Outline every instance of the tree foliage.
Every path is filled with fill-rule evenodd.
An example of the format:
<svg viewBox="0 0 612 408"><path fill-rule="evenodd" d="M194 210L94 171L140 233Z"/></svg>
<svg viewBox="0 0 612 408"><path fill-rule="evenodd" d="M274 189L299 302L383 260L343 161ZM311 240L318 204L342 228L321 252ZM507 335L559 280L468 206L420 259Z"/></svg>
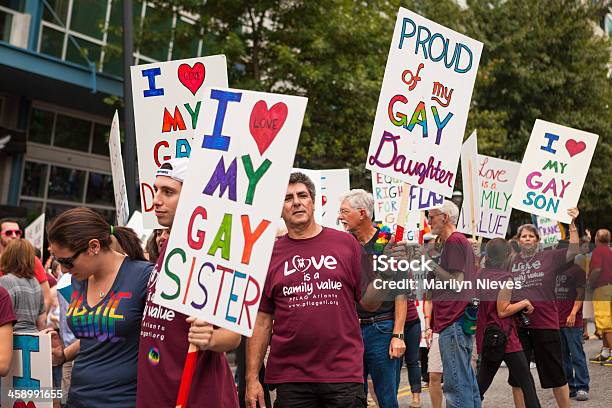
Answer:
<svg viewBox="0 0 612 408"><path fill-rule="evenodd" d="M612 57L610 39L595 34L595 25L609 6L609 1L582 2L577 0L467 0L467 7L461 7L453 0L388 1L380 0L248 0L176 0L157 2L158 9L171 13L181 10L201 16L194 27L173 34L179 39L204 37L204 55L223 53L228 57L230 87L304 95L309 101L296 159L297 166L316 168L351 168L352 186L369 187L370 181L364 165L386 61L398 7L403 6L439 23L485 43L474 91L466 135L477 128L481 153L521 162L534 121L538 118L599 134L600 138L579 205L595 222L610 224L611 215L602 210L611 203L612 151L609 136L612 130L610 61ZM144 30L139 41L146 41L150 32Z"/></svg>

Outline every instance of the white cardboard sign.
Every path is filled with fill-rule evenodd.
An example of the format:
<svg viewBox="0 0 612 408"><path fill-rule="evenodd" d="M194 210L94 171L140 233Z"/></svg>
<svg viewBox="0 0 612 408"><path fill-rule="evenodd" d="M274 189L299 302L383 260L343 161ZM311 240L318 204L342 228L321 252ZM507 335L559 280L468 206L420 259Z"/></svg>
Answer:
<svg viewBox="0 0 612 408"><path fill-rule="evenodd" d="M43 402L41 398L33 399L23 398L9 399L9 390L27 390L49 392L53 389L52 376L51 345L51 338L49 334L29 333L14 333L13 338L13 352L10 369L7 375L1 379L2 385L2 398L1 403L2 407L21 407L53 408L53 403L50 399ZM16 402L21 400L23 403Z"/></svg>
<svg viewBox="0 0 612 408"><path fill-rule="evenodd" d="M478 155L477 175L480 192L477 197L480 207L480 211L477 219L475 235L491 239L497 237L505 238L507 232L512 209L509 203L519 170L521 164L484 155ZM468 220L466 209L462 207L457 229L464 234L472 234L471 224Z"/></svg>
<svg viewBox="0 0 612 408"><path fill-rule="evenodd" d="M109 147L113 184L114 195L115 199L117 223L118 226L125 226L129 218L129 210L123 163L121 149L120 130L118 112L115 111L111 126L109 141Z"/></svg>
<svg viewBox="0 0 612 408"><path fill-rule="evenodd" d="M321 176L321 190L322 212L322 225L339 230L344 231L343 227L338 220L338 217L341 203L340 201L341 195L350 191L349 169L333 169L331 170L320 170Z"/></svg>
<svg viewBox="0 0 612 408"><path fill-rule="evenodd" d="M450 197L452 193L473 89L483 44L403 8L399 8L376 113L366 165L368 169L394 177L413 185Z"/></svg>
<svg viewBox="0 0 612 408"><path fill-rule="evenodd" d="M372 172L372 189L374 200L374 206L375 220L380 222L394 230L398 219L401 197L404 186L402 181L389 176L374 172ZM417 212L441 207L444 202L444 196L420 188L416 186L410 186L408 208L408 212Z"/></svg>
<svg viewBox="0 0 612 408"><path fill-rule="evenodd" d="M214 106L207 106L202 101L205 88L213 86L220 87L228 87L226 60L224 55L213 56L131 66L131 75L140 185L141 204L145 228L161 228L154 214L153 201L153 186L156 170L164 162L176 157L189 157L191 150L202 141L201 127L197 125L214 111Z"/></svg>
<svg viewBox="0 0 612 408"><path fill-rule="evenodd" d="M203 104L212 108L202 119L203 141L193 146L186 179L183 186L163 265L157 284L154 302L187 315L197 316L213 324L248 336L252 333L275 239L276 224L281 213L307 102L307 98L242 90L207 88L202 94Z"/></svg>
<svg viewBox="0 0 612 408"><path fill-rule="evenodd" d="M43 213L38 217L29 225L25 229L25 238L31 243L33 247L38 248L42 254L44 249L45 219L45 214Z"/></svg>
<svg viewBox="0 0 612 408"><path fill-rule="evenodd" d="M546 217L568 224L572 218L567 214L567 210L577 205L597 142L598 135L548 122L538 119L535 123L522 162L510 203L512 207L529 213Z"/></svg>
<svg viewBox="0 0 612 408"><path fill-rule="evenodd" d="M555 246L562 238L562 234L560 225L557 221L546 217L537 216L537 226L539 231L540 237L540 244L542 248L547 248Z"/></svg>

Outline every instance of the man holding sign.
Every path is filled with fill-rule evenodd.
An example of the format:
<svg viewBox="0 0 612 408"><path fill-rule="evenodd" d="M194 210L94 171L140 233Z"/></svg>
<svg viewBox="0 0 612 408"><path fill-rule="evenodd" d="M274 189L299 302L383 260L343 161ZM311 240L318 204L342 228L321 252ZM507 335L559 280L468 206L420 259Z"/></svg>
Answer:
<svg viewBox="0 0 612 408"><path fill-rule="evenodd" d="M233 377L224 353L237 347L240 341L240 335L221 328L215 329L212 325L194 317L189 317L153 303L158 277L165 259L166 241L150 278L146 304L141 329L138 365L137 407L170 407L175 405L183 371L188 347L190 343L202 350L196 360L196 367L191 384L190 402L207 400L211 407L238 407L238 402ZM160 225L171 230L188 164L188 158L175 158L163 164L157 173L154 185L155 193L153 203L155 207L155 214Z"/></svg>
<svg viewBox="0 0 612 408"><path fill-rule="evenodd" d="M382 302L374 300L371 284L362 298L362 288L365 288L364 253L358 241L351 235L317 224L314 218L315 192L313 182L303 173L293 173L290 178L281 215L287 226L288 234L278 239L275 244L252 337L247 344L246 402L248 407L264 406L263 389L257 377L271 336L271 350L266 369L266 382L276 388L278 406L336 407L349 408L366 407L363 383L363 346L355 302L371 311L379 308Z"/></svg>

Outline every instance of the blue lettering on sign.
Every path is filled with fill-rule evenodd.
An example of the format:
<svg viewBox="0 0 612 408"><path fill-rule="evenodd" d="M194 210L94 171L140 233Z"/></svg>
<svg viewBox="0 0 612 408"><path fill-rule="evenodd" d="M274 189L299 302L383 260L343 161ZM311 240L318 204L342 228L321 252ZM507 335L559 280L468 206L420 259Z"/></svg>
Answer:
<svg viewBox="0 0 612 408"><path fill-rule="evenodd" d="M143 77L147 77L148 81L149 89L144 91L144 97L160 96L164 94L164 88L156 88L155 79L156 76L161 75L161 70L158 66L157 68L146 69L141 71Z"/></svg>
<svg viewBox="0 0 612 408"><path fill-rule="evenodd" d="M238 300L238 296L233 292L236 279L246 279L247 275L246 274L241 272L235 271L234 274L231 287L229 300L228 303L226 313L226 320L231 322L234 323L237 321L236 317L232 316L229 315L229 309L232 302L237 302Z"/></svg>
<svg viewBox="0 0 612 408"><path fill-rule="evenodd" d="M547 151L554 154L556 153L556 150L552 148L553 142L559 140L559 136L554 134L549 133L545 133L544 137L548 140L548 144L544 146L540 146L541 150Z"/></svg>
<svg viewBox="0 0 612 408"><path fill-rule="evenodd" d="M14 376L12 388L27 389L40 389L40 381L32 378L31 365L31 357L30 353L35 352L39 352L39 336L21 335L15 335L13 342L13 349L22 351L22 377Z"/></svg>
<svg viewBox="0 0 612 408"><path fill-rule="evenodd" d="M456 72L462 74L470 71L473 63L473 54L469 47L462 43L458 42L454 45L454 50L449 50L450 39L439 33L433 33L426 27L417 25L411 18L404 17L400 34L398 49L402 50L405 39L415 37L414 53L418 55L421 48L424 59L431 59L433 63L443 60L446 68L452 68Z"/></svg>
<svg viewBox="0 0 612 408"><path fill-rule="evenodd" d="M240 102L242 94L233 92L216 90L214 88L211 92L211 99L217 99L219 102L212 135L205 135L202 146L204 148L227 151L229 150L230 137L222 135L222 130L228 103L231 102Z"/></svg>

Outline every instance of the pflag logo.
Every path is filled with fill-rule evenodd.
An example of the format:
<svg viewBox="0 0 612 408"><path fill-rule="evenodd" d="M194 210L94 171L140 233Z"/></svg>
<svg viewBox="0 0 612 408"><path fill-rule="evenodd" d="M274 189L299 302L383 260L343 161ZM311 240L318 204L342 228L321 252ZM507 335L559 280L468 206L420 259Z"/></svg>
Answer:
<svg viewBox="0 0 612 408"><path fill-rule="evenodd" d="M157 366L159 364L160 358L159 350L155 347L153 347L149 350L148 357L149 361L153 366Z"/></svg>

